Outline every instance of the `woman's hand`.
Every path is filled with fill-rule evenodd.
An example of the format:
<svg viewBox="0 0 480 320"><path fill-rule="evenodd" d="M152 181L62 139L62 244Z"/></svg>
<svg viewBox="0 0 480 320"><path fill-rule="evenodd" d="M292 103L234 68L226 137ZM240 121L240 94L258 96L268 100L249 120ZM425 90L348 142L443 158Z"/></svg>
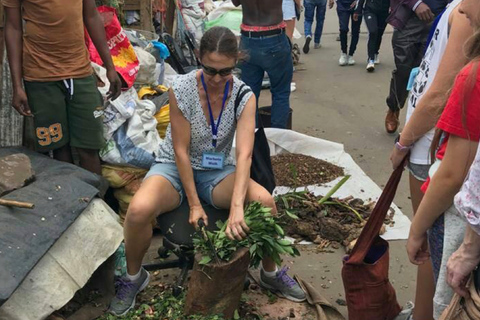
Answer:
<svg viewBox="0 0 480 320"><path fill-rule="evenodd" d="M458 250L452 255L448 261L447 266L447 282L453 289L456 293L463 297L469 297L469 293L467 289L466 284L469 278L472 271L477 267L480 262L480 252L474 252L466 247L463 243Z"/></svg>
<svg viewBox="0 0 480 320"><path fill-rule="evenodd" d="M334 0L329 0L328 5L330 10L331 9L334 7L334 2L335 4Z"/></svg>
<svg viewBox="0 0 480 320"><path fill-rule="evenodd" d="M357 4L357 0L356 0L352 2L350 6L350 9L354 9L355 8ZM356 19L355 21L357 21Z"/></svg>
<svg viewBox="0 0 480 320"><path fill-rule="evenodd" d="M208 226L208 217L205 213L204 208L200 205L196 205L198 206L191 206L190 209L189 224L193 225L196 230L199 228L198 223L199 219L203 219L206 226Z"/></svg>
<svg viewBox="0 0 480 320"><path fill-rule="evenodd" d="M416 234L411 231L406 245L407 251L408 256L411 263L416 265L420 265L429 259L429 256L427 242L427 235L425 232L421 234Z"/></svg>
<svg viewBox="0 0 480 320"><path fill-rule="evenodd" d="M409 151L410 150L400 150L395 147L394 147L392 152L390 156L391 163L394 170L398 168L402 162L403 160L407 155Z"/></svg>
<svg viewBox="0 0 480 320"><path fill-rule="evenodd" d="M249 231L249 229L245 222L244 217L244 210L243 206L232 206L230 210L230 214L226 230L226 234L229 239L234 240L241 240L246 238Z"/></svg>

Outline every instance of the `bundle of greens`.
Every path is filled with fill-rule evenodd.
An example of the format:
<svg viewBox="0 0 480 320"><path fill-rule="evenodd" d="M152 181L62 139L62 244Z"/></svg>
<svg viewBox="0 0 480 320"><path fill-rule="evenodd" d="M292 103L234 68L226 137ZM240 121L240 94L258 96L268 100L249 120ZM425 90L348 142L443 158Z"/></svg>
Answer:
<svg viewBox="0 0 480 320"><path fill-rule="evenodd" d="M280 255L287 254L291 256L300 256L299 251L292 245L290 241L283 239L285 234L279 222L282 217L272 216L270 208L266 208L256 201L247 206L244 212L245 221L250 230L246 238L240 241L236 240L230 240L226 235L225 231L227 226L227 222L217 222L218 230L214 232L206 231L203 234L197 233L194 238L195 251L203 255L200 264L208 264L212 262L217 263L221 261L228 262L236 251L241 247L249 247L251 261L250 266L255 268L259 266L261 260L265 257L269 257L273 259L276 264L281 265L281 260ZM296 216L289 214L289 218L296 219Z"/></svg>

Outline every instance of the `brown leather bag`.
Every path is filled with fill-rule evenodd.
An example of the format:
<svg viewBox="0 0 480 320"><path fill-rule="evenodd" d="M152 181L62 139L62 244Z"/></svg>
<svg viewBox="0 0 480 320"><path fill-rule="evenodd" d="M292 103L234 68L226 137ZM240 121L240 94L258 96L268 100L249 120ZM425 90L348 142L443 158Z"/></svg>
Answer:
<svg viewBox="0 0 480 320"><path fill-rule="evenodd" d="M389 244L379 236L381 227L392 202L402 175L404 164L402 163L393 173L388 182L358 240L349 256L344 257L342 275L344 285L349 316L349 320L392 320L400 313L401 308L397 301L395 290L389 281L388 275L389 267Z"/></svg>

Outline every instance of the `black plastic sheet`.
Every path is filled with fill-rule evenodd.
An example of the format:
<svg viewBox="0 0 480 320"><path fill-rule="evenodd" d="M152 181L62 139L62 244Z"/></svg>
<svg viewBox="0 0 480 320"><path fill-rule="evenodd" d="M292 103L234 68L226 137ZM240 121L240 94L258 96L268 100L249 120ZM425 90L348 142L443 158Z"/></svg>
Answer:
<svg viewBox="0 0 480 320"><path fill-rule="evenodd" d="M8 208L0 205L0 307L7 300L43 256L84 210L95 196L105 191L106 185L101 177L70 164L56 161L23 148L0 148L0 157L6 156L17 153L24 153L29 157L35 172L35 181L20 189L3 196L3 199L31 202L35 204L35 209Z"/></svg>

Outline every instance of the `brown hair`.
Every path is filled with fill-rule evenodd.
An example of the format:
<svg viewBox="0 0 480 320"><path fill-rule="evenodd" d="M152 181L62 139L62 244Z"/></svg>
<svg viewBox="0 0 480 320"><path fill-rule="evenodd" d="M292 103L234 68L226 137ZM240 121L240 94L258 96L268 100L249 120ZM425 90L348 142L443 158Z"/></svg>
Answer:
<svg viewBox="0 0 480 320"><path fill-rule="evenodd" d="M238 60L240 57L240 51L239 53L237 38L230 29L223 27L213 27L206 32L203 36L201 40L200 47L200 58L203 58L205 54L215 52L233 59Z"/></svg>

